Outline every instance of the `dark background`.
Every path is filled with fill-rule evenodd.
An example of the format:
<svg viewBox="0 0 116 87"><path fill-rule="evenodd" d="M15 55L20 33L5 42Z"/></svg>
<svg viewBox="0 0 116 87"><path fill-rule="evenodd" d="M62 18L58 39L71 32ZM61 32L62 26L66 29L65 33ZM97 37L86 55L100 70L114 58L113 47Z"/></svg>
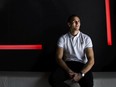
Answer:
<svg viewBox="0 0 116 87"><path fill-rule="evenodd" d="M105 0L0 0L0 43L1 45L6 44L6 45L11 44L42 44L43 48L42 50L0 50L0 71L50 71L54 69L55 69L56 65L55 58L56 45L57 41L60 36L68 31L67 25L66 22L67 18L72 14L76 14L80 17L81 21L81 31L89 35L92 39L94 45L95 59L95 64L93 68L93 70L97 72L109 71L116 71L116 68L113 66L116 66L116 62L115 64L116 59L115 50L116 42L114 37L116 37L115 31L116 27L115 21L116 19L116 10L114 9L116 6L115 0L110 0L111 13L112 41L113 42L112 46L108 46L107 41L106 23L105 6Z"/></svg>

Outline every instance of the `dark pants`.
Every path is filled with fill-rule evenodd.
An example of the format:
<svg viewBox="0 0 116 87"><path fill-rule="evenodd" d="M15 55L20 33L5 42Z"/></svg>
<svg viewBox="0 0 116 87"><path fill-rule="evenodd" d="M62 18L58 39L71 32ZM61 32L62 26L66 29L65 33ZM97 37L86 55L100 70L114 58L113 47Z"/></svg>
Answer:
<svg viewBox="0 0 116 87"><path fill-rule="evenodd" d="M71 87L64 83L65 80L70 79L68 74L61 68L60 67L53 72L51 74L49 78L49 82L52 87ZM93 76L91 71L90 71L88 72L87 72L85 76L80 80L79 80L78 84L79 83L81 87L93 87ZM72 69L72 70L76 72L80 72L84 65L84 64L77 62L71 61L69 62L69 61L65 63Z"/></svg>

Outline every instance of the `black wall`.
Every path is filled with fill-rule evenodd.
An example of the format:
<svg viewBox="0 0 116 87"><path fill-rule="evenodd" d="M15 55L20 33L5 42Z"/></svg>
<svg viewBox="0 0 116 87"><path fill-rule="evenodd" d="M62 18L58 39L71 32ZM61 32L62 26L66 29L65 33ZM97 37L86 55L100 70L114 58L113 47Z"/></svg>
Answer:
<svg viewBox="0 0 116 87"><path fill-rule="evenodd" d="M116 66L115 60L116 62L115 47L116 49L115 44L116 42L114 37L116 37L115 31L116 25L115 26L116 14L115 7L116 5L115 0L110 0L111 14L112 35L113 45L108 47L107 42L106 22L105 7L105 0L1 0L0 3L0 44L39 44L37 43L42 44L43 48L42 50L0 50L0 71L49 71L53 70L56 66L55 57L56 44L59 37L60 36L68 31L66 21L69 15L74 14L80 15L79 16L81 20L81 31L87 34L92 38L94 46L95 58L95 64L93 70L96 71L116 71L115 64Z"/></svg>

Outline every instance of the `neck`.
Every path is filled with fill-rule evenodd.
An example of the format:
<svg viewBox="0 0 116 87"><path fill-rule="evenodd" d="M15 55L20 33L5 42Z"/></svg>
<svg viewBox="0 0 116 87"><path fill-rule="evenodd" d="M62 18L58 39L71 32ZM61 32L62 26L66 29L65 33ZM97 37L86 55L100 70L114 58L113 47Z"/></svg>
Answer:
<svg viewBox="0 0 116 87"><path fill-rule="evenodd" d="M75 36L79 33L79 29L78 31L71 31L70 33L74 36Z"/></svg>

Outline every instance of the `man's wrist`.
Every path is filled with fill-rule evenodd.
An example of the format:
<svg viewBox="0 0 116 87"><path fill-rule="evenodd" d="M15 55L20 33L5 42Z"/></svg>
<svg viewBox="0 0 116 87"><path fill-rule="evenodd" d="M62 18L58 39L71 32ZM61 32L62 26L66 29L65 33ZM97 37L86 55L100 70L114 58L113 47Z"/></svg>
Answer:
<svg viewBox="0 0 116 87"><path fill-rule="evenodd" d="M83 78L85 75L85 73L79 72Z"/></svg>
<svg viewBox="0 0 116 87"><path fill-rule="evenodd" d="M73 73L73 71L71 70L66 71L69 73Z"/></svg>

